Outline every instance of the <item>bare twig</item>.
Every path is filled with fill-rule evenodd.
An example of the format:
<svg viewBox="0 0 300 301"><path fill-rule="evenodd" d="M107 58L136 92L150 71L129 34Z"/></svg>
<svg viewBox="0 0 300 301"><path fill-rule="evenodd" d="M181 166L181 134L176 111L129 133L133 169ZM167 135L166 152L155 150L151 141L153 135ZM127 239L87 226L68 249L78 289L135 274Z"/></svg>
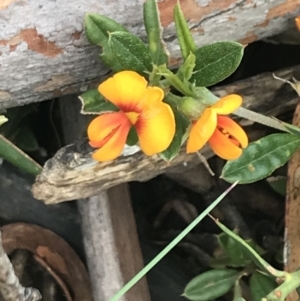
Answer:
<svg viewBox="0 0 300 301"><path fill-rule="evenodd" d="M16 276L12 265L8 257L3 248L2 244L1 233L0 236L0 292L2 296L2 300L7 301L37 301L41 299L41 295L37 289L31 288L25 288L20 284L19 280Z"/></svg>

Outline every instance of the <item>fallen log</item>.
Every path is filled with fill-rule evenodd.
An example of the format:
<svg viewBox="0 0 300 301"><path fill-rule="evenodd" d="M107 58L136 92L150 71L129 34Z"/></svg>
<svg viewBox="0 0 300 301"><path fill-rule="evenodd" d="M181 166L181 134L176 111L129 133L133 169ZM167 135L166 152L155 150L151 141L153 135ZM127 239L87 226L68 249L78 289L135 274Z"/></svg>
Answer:
<svg viewBox="0 0 300 301"><path fill-rule="evenodd" d="M100 63L98 55L99 49L88 44L83 28L84 13L89 12L95 12L109 16L125 26L132 32L145 39L145 32L142 19L142 2L137 0L131 1L116 0L104 2L95 0L53 1L42 0L38 2L30 1L25 2L13 0L7 0L0 3L0 110L7 108L54 98L63 95L80 93L97 83L109 71ZM224 40L235 40L245 44L281 33L294 25L291 20L300 13L300 0L249 1L241 0L224 0L220 1L210 0L203 1L181 0L181 5L195 39L198 46ZM161 15L161 20L168 49L171 54L171 66L178 64L179 48L175 34L173 19L173 10L176 0L163 0L158 3Z"/></svg>
<svg viewBox="0 0 300 301"><path fill-rule="evenodd" d="M47 161L41 174L37 177L32 189L34 197L48 204L88 197L96 195L102 191L122 183L133 181L146 181L170 169L185 171L200 163L197 155L194 154L186 155L184 146L177 157L172 162L166 162L157 155L150 157L145 156L140 152L127 156L122 156L115 160L110 162L99 163L92 160L91 155L93 149L88 146L87 140L82 140L77 143L65 147L58 151L54 157ZM268 73L264 73L229 85L217 88L213 91L220 96L234 92L244 96L244 107L269 115L276 116L294 108L297 101L297 96L292 88L273 78L272 74ZM290 79L297 67L281 70L276 73L279 77ZM206 146L201 153L207 158L213 155Z"/></svg>

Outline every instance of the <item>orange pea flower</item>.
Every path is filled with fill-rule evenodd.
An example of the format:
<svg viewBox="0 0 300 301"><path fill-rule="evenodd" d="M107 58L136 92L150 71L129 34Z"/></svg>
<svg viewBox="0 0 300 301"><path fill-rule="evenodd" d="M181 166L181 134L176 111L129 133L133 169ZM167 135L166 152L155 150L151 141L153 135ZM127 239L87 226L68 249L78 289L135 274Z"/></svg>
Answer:
<svg viewBox="0 0 300 301"><path fill-rule="evenodd" d="M139 146L145 154L150 156L163 151L170 145L175 133L175 120L173 112L170 106L162 101L164 97L164 93L162 89L158 87L147 86L147 81L141 76L135 72L131 71L121 71L99 85L98 90L105 98L119 108L118 112L105 113L95 118L88 126L88 136L91 146L99 149L93 153L93 159L100 161L109 161L115 159L121 154L126 142L128 134L132 126L135 127L139 140Z"/></svg>
<svg viewBox="0 0 300 301"><path fill-rule="evenodd" d="M295 19L295 24L298 31L300 32L300 16L297 16Z"/></svg>
<svg viewBox="0 0 300 301"><path fill-rule="evenodd" d="M227 115L231 113L241 106L242 102L241 96L235 94L231 94L224 97L210 107L206 108L201 116L197 121L193 122L189 137L187 144L187 153L197 152L199 150L208 142L213 151L220 157L227 160L233 160L238 158L242 153L242 149L248 146L248 139L246 134L242 128L234 121L230 118L223 115Z"/></svg>

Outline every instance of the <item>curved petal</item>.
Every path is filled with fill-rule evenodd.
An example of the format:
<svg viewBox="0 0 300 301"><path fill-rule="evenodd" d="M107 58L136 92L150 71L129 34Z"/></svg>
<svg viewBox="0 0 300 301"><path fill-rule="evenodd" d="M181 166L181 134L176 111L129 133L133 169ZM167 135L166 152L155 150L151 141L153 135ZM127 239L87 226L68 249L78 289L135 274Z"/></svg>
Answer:
<svg viewBox="0 0 300 301"><path fill-rule="evenodd" d="M141 76L137 73L133 71L122 71L117 73L99 85L98 90L103 96L111 102L122 110L127 112L133 109L138 105L142 98L146 90L147 86L147 82L145 78Z"/></svg>
<svg viewBox="0 0 300 301"><path fill-rule="evenodd" d="M216 130L208 142L215 154L222 158L226 160L233 160L238 158L242 153L242 149L234 144L232 141L217 129Z"/></svg>
<svg viewBox="0 0 300 301"><path fill-rule="evenodd" d="M101 162L108 161L112 160L118 157L122 152L124 148L126 141L131 125L130 123L123 123L117 130L111 138L98 150L93 153L92 157L93 159Z"/></svg>
<svg viewBox="0 0 300 301"><path fill-rule="evenodd" d="M138 121L135 125L136 129L139 139L139 143L141 148L146 155L150 156L163 151L170 145L174 136L175 132L175 121L174 114L172 110L169 105L162 102L152 107L148 110L143 111L139 117Z"/></svg>
<svg viewBox="0 0 300 301"><path fill-rule="evenodd" d="M88 127L87 131L89 140L92 147L101 147L103 143L103 140L122 124L125 123L129 122L128 118L126 116L123 112L119 111L121 112L106 113L99 116L92 120Z"/></svg>
<svg viewBox="0 0 300 301"><path fill-rule="evenodd" d="M156 104L161 103L164 97L164 91L159 87L147 87L147 88L142 98L141 99L141 104L140 104L143 109L145 108L145 109Z"/></svg>
<svg viewBox="0 0 300 301"><path fill-rule="evenodd" d="M248 145L248 138L245 132L240 126L240 125L230 118L226 116L218 116L217 118L217 122L218 126L222 128L228 132L232 137L239 142L242 148L246 148Z"/></svg>
<svg viewBox="0 0 300 301"><path fill-rule="evenodd" d="M197 152L199 150L205 145L214 132L216 128L217 124L217 115L213 109L209 108L208 108L206 109L205 109L202 115L199 119L192 127L189 136L187 144L187 153Z"/></svg>
<svg viewBox="0 0 300 301"><path fill-rule="evenodd" d="M234 121L230 118L225 116L218 116L217 120L218 124L218 128L209 140L209 144L213 151L220 157L227 160L233 160L238 158L242 153L242 148L248 147L248 138L246 134L242 128ZM220 131L225 130L225 134Z"/></svg>
<svg viewBox="0 0 300 301"><path fill-rule="evenodd" d="M218 114L227 115L233 112L242 105L242 97L239 95L235 94L231 94L222 98L211 107L215 110L215 112Z"/></svg>

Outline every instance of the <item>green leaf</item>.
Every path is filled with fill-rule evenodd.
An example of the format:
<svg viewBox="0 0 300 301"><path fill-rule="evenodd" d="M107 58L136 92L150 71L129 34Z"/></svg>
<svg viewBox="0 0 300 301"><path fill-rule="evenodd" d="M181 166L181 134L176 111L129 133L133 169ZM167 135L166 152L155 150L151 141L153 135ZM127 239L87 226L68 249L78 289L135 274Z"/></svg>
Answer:
<svg viewBox="0 0 300 301"><path fill-rule="evenodd" d="M273 268L269 263L264 260L256 250L240 237L217 220L214 219L215 222L221 229L224 232L232 238L243 247L245 252L247 252L252 259L252 260L256 265L257 267L271 275L275 277L280 277L285 276L285 272L279 271Z"/></svg>
<svg viewBox="0 0 300 301"><path fill-rule="evenodd" d="M101 54L100 53L100 58L104 64L106 64L110 69L111 67L112 71L117 72L122 69L121 65L116 60L110 49L108 45L107 45L103 47L103 50Z"/></svg>
<svg viewBox="0 0 300 301"><path fill-rule="evenodd" d="M0 116L0 126L3 124L9 120L5 117L6 116L1 115Z"/></svg>
<svg viewBox="0 0 300 301"><path fill-rule="evenodd" d="M90 43L103 47L103 51L100 56L104 63L110 67L114 70L120 69L120 67L115 60L113 55L110 50L108 46L108 42L109 34L117 31L120 32L128 32L126 28L112 19L103 15L93 13L89 13L85 15L84 25L85 23L85 31L88 39Z"/></svg>
<svg viewBox="0 0 300 301"><path fill-rule="evenodd" d="M229 269L220 269L218 270L211 270L204 273L194 278L189 282L184 291L183 296L190 300L195 301L205 301L212 300L221 296L231 290L239 276L239 272L235 270Z"/></svg>
<svg viewBox="0 0 300 301"><path fill-rule="evenodd" d="M277 134L273 134L262 138L257 141L250 143L248 147L244 150L242 155L237 159L232 161L228 161L224 167L222 173L221 178L231 183L232 183L238 180L240 185L241 184L251 183L262 179L270 175L273 171L286 163L300 146L300 137L290 134L281 133Z"/></svg>
<svg viewBox="0 0 300 301"><path fill-rule="evenodd" d="M13 143L14 141L15 145L21 149L26 152L35 151L39 149L39 145L35 136L31 129L26 126L27 125L22 125L24 126L20 127L18 132L14 138Z"/></svg>
<svg viewBox="0 0 300 301"><path fill-rule="evenodd" d="M193 38L190 31L187 23L180 6L179 2L178 1L174 8L174 20L176 29L177 37L179 42L182 55L182 56L185 60L190 54L190 53L194 53L196 50L196 46Z"/></svg>
<svg viewBox="0 0 300 301"><path fill-rule="evenodd" d="M133 70L139 73L143 74L152 70L151 56L150 55L149 50L143 42L139 38L132 34L125 32L115 32L110 34L109 39L108 45L115 59L120 67L119 71L124 70Z"/></svg>
<svg viewBox="0 0 300 301"><path fill-rule="evenodd" d="M16 107L8 109L6 113L6 117L8 118L9 122L5 123L2 127L1 125L0 133L11 141L13 140L16 135L16 134L23 125L24 123L24 119L26 119L30 113L34 110L35 106L24 106L20 107Z"/></svg>
<svg viewBox="0 0 300 301"><path fill-rule="evenodd" d="M132 126L128 134L128 135L127 139L126 144L130 146L136 145L138 141L138 136L136 130L134 126Z"/></svg>
<svg viewBox="0 0 300 301"><path fill-rule="evenodd" d="M196 57L196 64L193 75L191 80L195 82L197 86L203 86L205 87L213 85L223 80L228 77L236 70L240 63L243 55L244 46L240 44L235 42L224 41L222 42L217 42L213 44L207 45L197 49L194 53Z"/></svg>
<svg viewBox="0 0 300 301"><path fill-rule="evenodd" d="M86 35L90 43L100 46L105 46L108 42L109 33L112 33L117 31L120 32L128 32L126 28L112 19L106 16L97 14L95 13L86 13L84 22Z"/></svg>
<svg viewBox="0 0 300 301"><path fill-rule="evenodd" d="M190 125L190 121L179 111L178 111L176 107L172 106L171 106L174 113L175 119L176 129L174 137L169 147L164 151L160 153L160 155L164 160L169 161L170 161L175 158L178 154L180 150L183 143L185 142L187 130Z"/></svg>
<svg viewBox="0 0 300 301"><path fill-rule="evenodd" d="M118 109L115 105L110 102L105 100L103 96L99 93L97 89L91 89L79 96L79 98L82 104L82 108L81 113L84 114L95 114L99 115L101 113L109 112L114 111L118 111Z"/></svg>
<svg viewBox="0 0 300 301"><path fill-rule="evenodd" d="M222 248L226 253L228 257L228 260L227 265L234 267L242 267L246 265L253 260L252 259L252 258L248 251L245 250L244 246L227 234L223 232L223 233L219 234L218 237L219 242ZM260 254L264 253L262 249L257 246L252 240L251 240L244 241L253 248Z"/></svg>
<svg viewBox="0 0 300 301"><path fill-rule="evenodd" d="M283 196L286 196L287 182L287 177L285 176L277 176L275 177L271 177L267 178L267 181L268 183L272 188L275 191L279 194Z"/></svg>
<svg viewBox="0 0 300 301"><path fill-rule="evenodd" d="M21 169L35 176L39 174L42 170L42 167L32 159L3 136L1 134L0 137L0 156L12 164Z"/></svg>
<svg viewBox="0 0 300 301"><path fill-rule="evenodd" d="M159 65L163 64L168 63L168 54L166 50L166 45L162 38L162 27L160 22L158 6L156 0L147 0L144 4L143 8L145 28L147 33L148 39L148 43L151 57L153 63Z"/></svg>
<svg viewBox="0 0 300 301"><path fill-rule="evenodd" d="M196 58L194 54L190 53L184 62L179 68L176 74L178 78L182 80L184 83L184 81L188 81L191 77L193 73L193 71L195 67L195 62Z"/></svg>
<svg viewBox="0 0 300 301"><path fill-rule="evenodd" d="M255 301L261 301L263 297L264 298L271 292L276 289L277 285L275 281L269 277L258 272L256 272L251 276L250 281L250 288L252 296L252 300Z"/></svg>

